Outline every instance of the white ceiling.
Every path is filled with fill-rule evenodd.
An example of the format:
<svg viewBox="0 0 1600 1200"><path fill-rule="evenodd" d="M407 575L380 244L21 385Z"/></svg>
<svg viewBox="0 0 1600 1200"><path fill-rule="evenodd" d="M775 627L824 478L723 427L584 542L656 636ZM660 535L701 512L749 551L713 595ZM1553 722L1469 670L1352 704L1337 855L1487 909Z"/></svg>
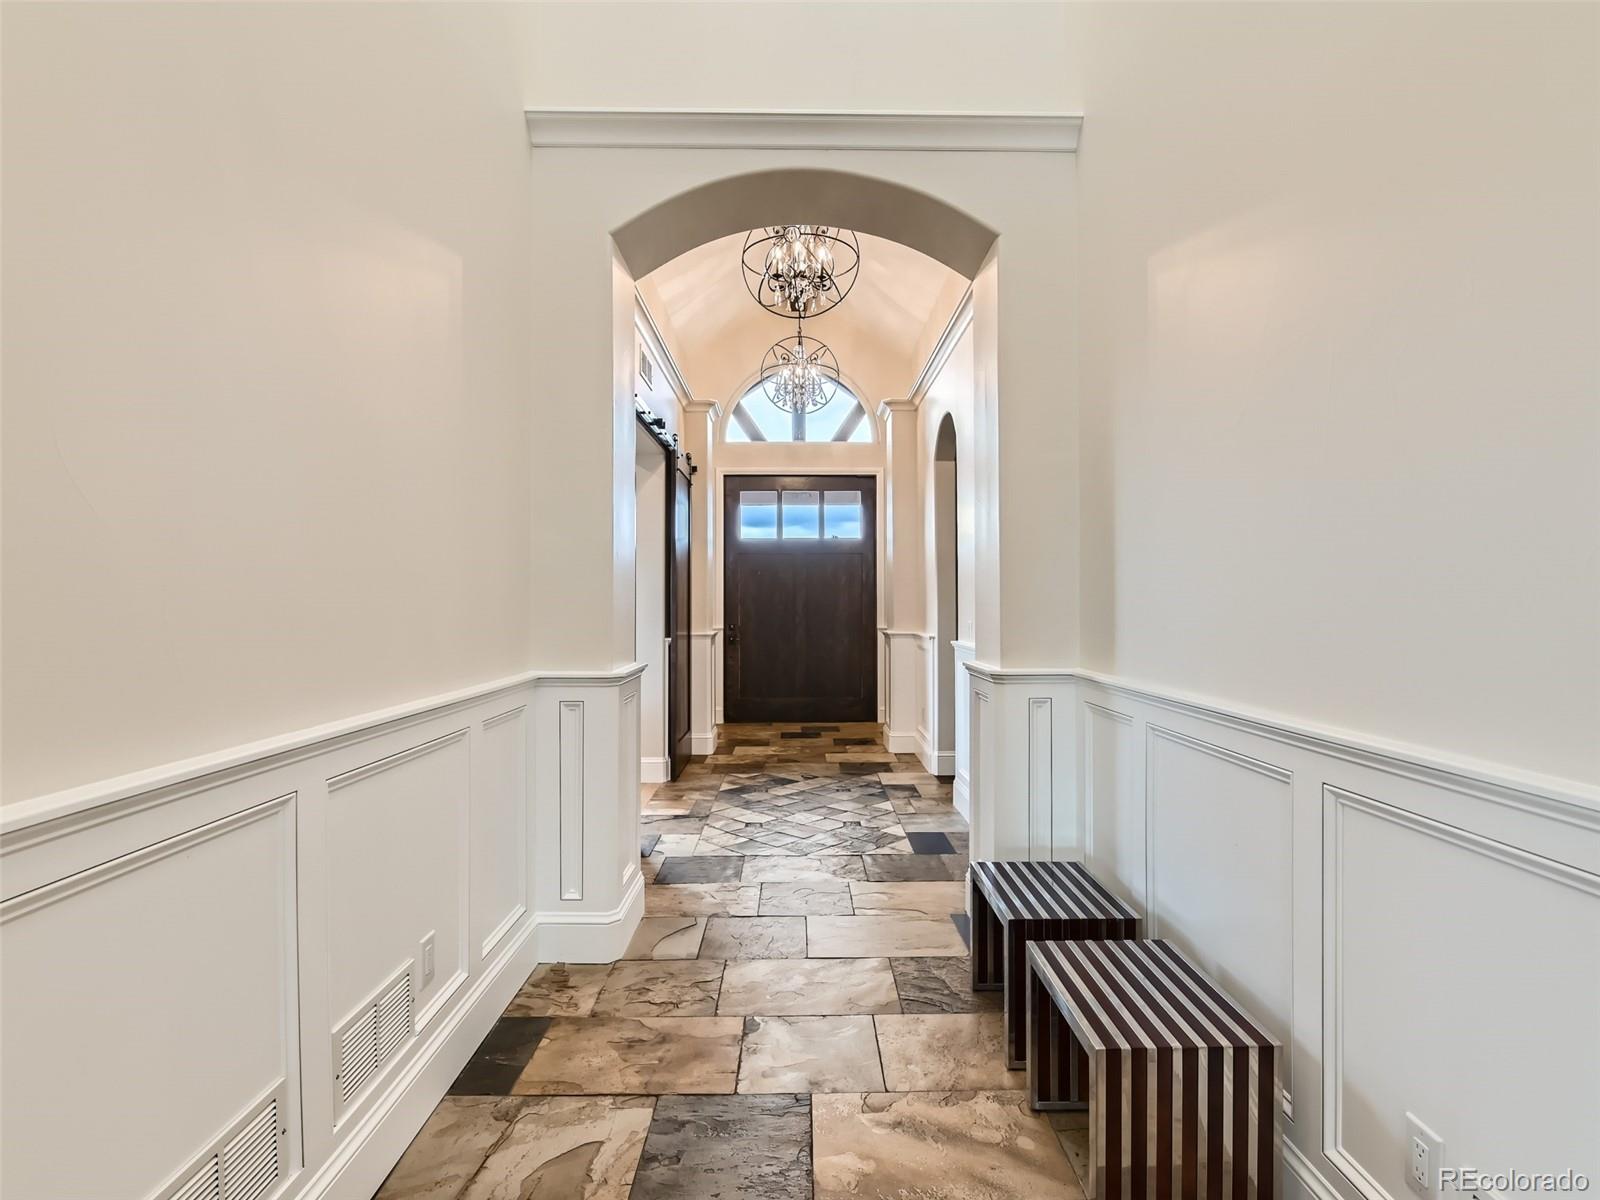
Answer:
<svg viewBox="0 0 1600 1200"><path fill-rule="evenodd" d="M932 346L965 291L968 281L941 263L897 242L860 234L861 265L854 288L838 308L806 323L806 329L833 348L847 382L866 399L875 402L908 394ZM762 309L750 295L742 277L740 259L745 234L737 234L698 246L639 280L639 290L696 400L722 402L736 395L751 381L770 344L794 331L794 324Z"/></svg>

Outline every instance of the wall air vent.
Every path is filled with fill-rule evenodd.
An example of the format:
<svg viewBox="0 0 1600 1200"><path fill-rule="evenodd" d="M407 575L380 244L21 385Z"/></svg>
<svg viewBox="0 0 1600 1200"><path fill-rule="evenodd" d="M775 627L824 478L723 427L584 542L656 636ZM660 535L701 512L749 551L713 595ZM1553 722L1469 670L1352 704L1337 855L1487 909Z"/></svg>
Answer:
<svg viewBox="0 0 1600 1200"><path fill-rule="evenodd" d="M222 1195L221 1188L220 1163L217 1155L211 1155L202 1164L199 1170L171 1194L171 1200L221 1200Z"/></svg>
<svg viewBox="0 0 1600 1200"><path fill-rule="evenodd" d="M282 1119L281 1096L282 1082L233 1124L207 1148L181 1181L158 1193L159 1200L260 1200L270 1194L285 1177L287 1160L287 1125Z"/></svg>
<svg viewBox="0 0 1600 1200"><path fill-rule="evenodd" d="M221 1154L222 1200L258 1200L269 1192L282 1176L279 1115L275 1099L252 1119L223 1149Z"/></svg>
<svg viewBox="0 0 1600 1200"><path fill-rule="evenodd" d="M368 1000L364 1002L334 1034L335 1091L338 1115L342 1115L370 1081L388 1065L414 1033L414 1000L412 988L412 962L408 962Z"/></svg>

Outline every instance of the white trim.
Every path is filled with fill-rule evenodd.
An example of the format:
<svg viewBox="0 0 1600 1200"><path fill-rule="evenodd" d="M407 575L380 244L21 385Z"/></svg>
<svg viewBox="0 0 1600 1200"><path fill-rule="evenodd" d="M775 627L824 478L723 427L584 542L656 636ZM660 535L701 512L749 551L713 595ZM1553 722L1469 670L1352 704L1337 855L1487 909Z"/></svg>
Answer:
<svg viewBox="0 0 1600 1200"><path fill-rule="evenodd" d="M1291 1139L1283 1137L1281 1141L1284 1164L1287 1176L1305 1188L1308 1200L1344 1200L1339 1192Z"/></svg>
<svg viewBox="0 0 1600 1200"><path fill-rule="evenodd" d="M558 684L562 686L620 686L643 674L645 664L636 663L600 671L531 671L396 706L367 713L25 800L0 809L0 852L70 832L71 823L30 834L37 827L129 800L122 812L174 799L174 789L195 790L191 785L217 786L224 774L240 779L333 748L333 743L359 741L421 719L434 717L494 695L531 684ZM92 820L97 823L104 815L97 813Z"/></svg>
<svg viewBox="0 0 1600 1200"><path fill-rule="evenodd" d="M952 353L970 327L974 316L974 301L972 287L968 285L912 386L908 399L913 408L920 407L929 389L940 374Z"/></svg>
<svg viewBox="0 0 1600 1200"><path fill-rule="evenodd" d="M670 781L670 759L666 757L641 757L641 783L662 783Z"/></svg>
<svg viewBox="0 0 1600 1200"><path fill-rule="evenodd" d="M525 110L525 120L531 146L544 149L734 149L1064 153L1076 151L1083 118L1074 114L1044 113L857 111L766 111L720 109L554 108Z"/></svg>
<svg viewBox="0 0 1600 1200"><path fill-rule="evenodd" d="M1536 773L1411 744L1319 724L1082 668L1003 668L975 661L964 664L971 676L988 683L1063 683L1079 680L1177 712L1233 727L1256 735L1471 796L1477 796L1547 816L1579 828L1600 831L1600 788L1580 781Z"/></svg>
<svg viewBox="0 0 1600 1200"><path fill-rule="evenodd" d="M636 931L644 911L644 881L638 866L632 866L620 903L612 910L600 912L536 912L533 925L538 929L541 960L553 962L602 963L620 959Z"/></svg>
<svg viewBox="0 0 1600 1200"><path fill-rule="evenodd" d="M635 329L662 366L669 388L673 391L680 406L687 412L699 407L643 296L636 287L635 292L636 311L635 316Z"/></svg>

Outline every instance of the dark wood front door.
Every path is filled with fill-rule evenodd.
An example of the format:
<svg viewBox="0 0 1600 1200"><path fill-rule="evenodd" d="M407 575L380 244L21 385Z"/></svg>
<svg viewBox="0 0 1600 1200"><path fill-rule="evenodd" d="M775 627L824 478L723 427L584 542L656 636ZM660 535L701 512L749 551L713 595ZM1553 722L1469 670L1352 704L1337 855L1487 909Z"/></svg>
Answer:
<svg viewBox="0 0 1600 1200"><path fill-rule="evenodd" d="M875 480L869 476L727 476L724 485L725 718L731 722L790 721L868 721L876 719L876 617Z"/></svg>
<svg viewBox="0 0 1600 1200"><path fill-rule="evenodd" d="M668 501L668 545L667 618L669 643L667 669L668 745L671 779L677 779L688 762L691 750L690 571L692 515L691 500L691 477L681 456L671 470Z"/></svg>

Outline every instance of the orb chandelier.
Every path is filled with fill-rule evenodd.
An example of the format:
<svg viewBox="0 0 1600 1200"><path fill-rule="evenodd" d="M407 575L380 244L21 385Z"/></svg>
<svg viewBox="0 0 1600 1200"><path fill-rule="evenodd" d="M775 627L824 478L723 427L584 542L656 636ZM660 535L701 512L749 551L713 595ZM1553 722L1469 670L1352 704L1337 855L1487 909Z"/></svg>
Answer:
<svg viewBox="0 0 1600 1200"><path fill-rule="evenodd" d="M854 232L822 225L784 225L753 230L747 237L742 254L743 274L750 294L767 310L789 318L815 317L840 303L853 287L860 263L859 243Z"/></svg>
<svg viewBox="0 0 1600 1200"><path fill-rule="evenodd" d="M773 344L767 351L763 359L758 381L768 399L777 407L788 412L810 413L826 406L835 396L840 386L840 373L835 355L824 343L804 335L802 325L797 322L797 334Z"/></svg>

